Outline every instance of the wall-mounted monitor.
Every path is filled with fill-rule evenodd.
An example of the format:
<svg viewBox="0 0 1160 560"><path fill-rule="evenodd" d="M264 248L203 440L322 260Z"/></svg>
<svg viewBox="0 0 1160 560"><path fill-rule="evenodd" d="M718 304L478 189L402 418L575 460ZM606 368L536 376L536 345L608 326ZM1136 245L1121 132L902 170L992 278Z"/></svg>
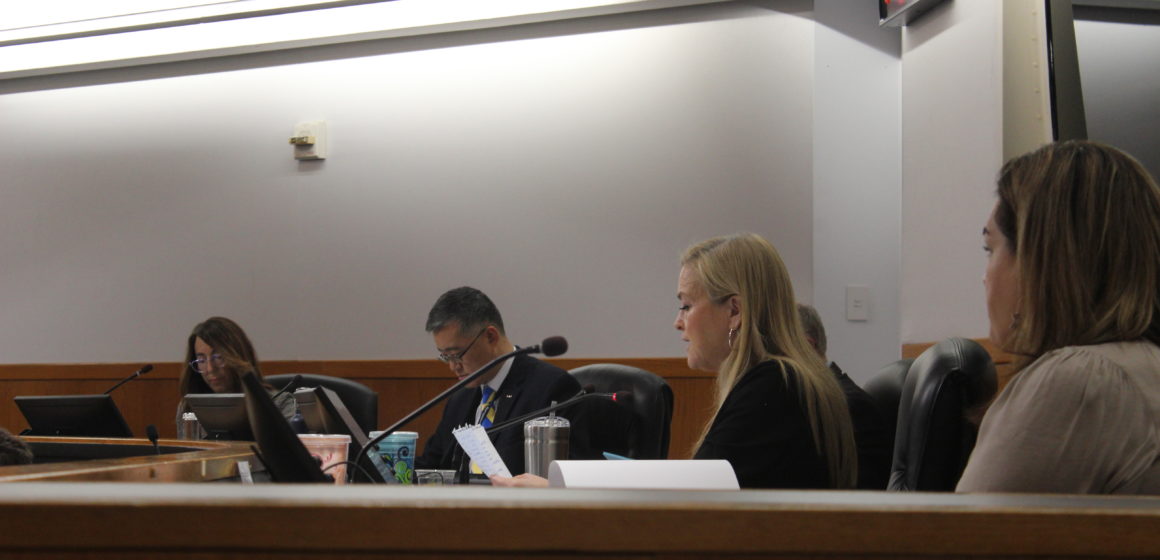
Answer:
<svg viewBox="0 0 1160 560"><path fill-rule="evenodd" d="M1071 0L1044 0L1044 12L1046 16L1047 36L1050 108L1053 139L1057 141L1087 138L1087 126L1081 82L1072 4Z"/></svg>
<svg viewBox="0 0 1160 560"><path fill-rule="evenodd" d="M1083 104L1088 139L1113 145L1133 155L1155 178L1160 178L1160 102L1156 101L1160 88L1160 0L1074 0L1075 37L1083 92Z"/></svg>

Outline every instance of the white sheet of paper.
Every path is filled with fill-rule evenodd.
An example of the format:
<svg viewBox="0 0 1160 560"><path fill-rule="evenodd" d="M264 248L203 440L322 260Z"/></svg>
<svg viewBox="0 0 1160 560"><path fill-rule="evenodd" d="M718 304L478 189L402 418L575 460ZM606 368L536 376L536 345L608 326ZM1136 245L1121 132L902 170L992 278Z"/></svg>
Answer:
<svg viewBox="0 0 1160 560"><path fill-rule="evenodd" d="M730 463L725 460L556 460L549 465L549 486L559 488L690 489L719 490L739 490L739 484Z"/></svg>
<svg viewBox="0 0 1160 560"><path fill-rule="evenodd" d="M512 476L482 426L477 424L462 426L453 430L453 434L461 446L485 474L489 476L496 474L508 477Z"/></svg>

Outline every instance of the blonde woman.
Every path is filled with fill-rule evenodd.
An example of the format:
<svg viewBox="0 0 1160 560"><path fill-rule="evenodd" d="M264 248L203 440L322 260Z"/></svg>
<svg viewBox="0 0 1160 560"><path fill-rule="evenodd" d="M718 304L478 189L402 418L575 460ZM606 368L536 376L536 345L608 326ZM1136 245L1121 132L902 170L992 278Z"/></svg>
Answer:
<svg viewBox="0 0 1160 560"><path fill-rule="evenodd" d="M817 355L803 333L789 276L776 250L768 241L752 233L710 239L686 249L681 261L677 295L680 305L674 326L688 344L686 351L688 367L717 373L713 413L698 439L694 459L728 459L742 488L853 488L857 477L856 451L850 418L843 393L822 359ZM493 477L495 485L543 486L546 481L524 475L512 479Z"/></svg>
<svg viewBox="0 0 1160 560"><path fill-rule="evenodd" d="M678 280L679 310L675 325L688 345L686 352L689 368L716 372L715 412L698 440L694 458L722 458L730 461L743 488L853 488L857 477L856 450L847 406L841 389L804 334L798 314L792 284L780 256L768 241L752 233L709 239L686 250Z"/></svg>
<svg viewBox="0 0 1160 560"><path fill-rule="evenodd" d="M1017 357L1014 375L984 416L976 446L956 490L961 491L1158 494L1160 485L1160 188L1137 161L1115 148L1087 141L1072 141L1049 145L1008 162L1000 172L997 203L983 233L988 262L984 279L992 343Z"/></svg>

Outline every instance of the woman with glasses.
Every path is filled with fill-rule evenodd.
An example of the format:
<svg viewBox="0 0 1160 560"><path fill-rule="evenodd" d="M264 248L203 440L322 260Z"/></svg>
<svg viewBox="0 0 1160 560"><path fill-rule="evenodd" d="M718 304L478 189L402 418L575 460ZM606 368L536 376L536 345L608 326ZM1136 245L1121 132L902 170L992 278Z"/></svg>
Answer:
<svg viewBox="0 0 1160 560"><path fill-rule="evenodd" d="M195 326L187 341L186 364L179 381L179 389L183 399L178 407L177 422L179 439L187 437L183 430L182 413L190 412L183 398L188 394L223 393L243 393L240 376L250 370L261 380L261 375L256 354L250 341L240 326L232 320L222 317L212 317ZM278 393L275 389L266 385L267 390L276 395L275 403L288 420L296 413L296 402L290 393Z"/></svg>

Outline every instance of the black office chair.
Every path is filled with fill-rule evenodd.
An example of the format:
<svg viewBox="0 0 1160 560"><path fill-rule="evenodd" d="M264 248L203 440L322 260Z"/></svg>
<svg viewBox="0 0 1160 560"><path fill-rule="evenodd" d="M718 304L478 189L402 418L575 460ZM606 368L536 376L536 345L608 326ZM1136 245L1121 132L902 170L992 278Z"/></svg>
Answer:
<svg viewBox="0 0 1160 560"><path fill-rule="evenodd" d="M302 375L301 387L325 387L335 392L354 419L366 433L375 430L378 422L378 394L370 388L359 382L343 378L325 375L313 374L292 374L264 375L264 380L276 389L281 389L297 375Z"/></svg>
<svg viewBox="0 0 1160 560"><path fill-rule="evenodd" d="M910 367L903 386L898 414L893 461L889 490L918 491L953 491L975 444L978 427L967 417L993 397L997 389L996 371L992 359L985 349L974 341L963 338L950 338L936 344L922 353Z"/></svg>
<svg viewBox="0 0 1160 560"><path fill-rule="evenodd" d="M613 393L620 391L631 391L633 395L631 406L633 425L626 430L624 426L606 426L609 439L623 441L626 447L623 454L634 459L665 459L668 455L673 404L672 390L664 379L653 373L634 367L618 364L591 364L570 370L582 387L592 386L596 392ZM614 451L605 447L605 451Z"/></svg>
<svg viewBox="0 0 1160 560"><path fill-rule="evenodd" d="M893 362L882 368L862 387L875 401L886 425L890 449L894 449L894 441L897 424L898 412L903 386L909 369L914 360L909 358L905 358Z"/></svg>

